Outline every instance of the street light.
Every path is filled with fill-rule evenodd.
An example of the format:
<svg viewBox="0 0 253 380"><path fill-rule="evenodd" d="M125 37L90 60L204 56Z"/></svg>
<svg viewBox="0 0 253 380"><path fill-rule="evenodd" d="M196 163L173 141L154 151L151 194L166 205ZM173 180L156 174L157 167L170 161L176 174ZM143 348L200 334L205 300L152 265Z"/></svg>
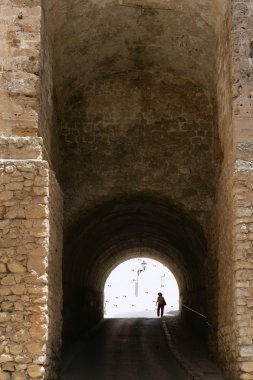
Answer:
<svg viewBox="0 0 253 380"><path fill-rule="evenodd" d="M141 264L141 265L144 271L146 269L147 263L143 260Z"/></svg>
<svg viewBox="0 0 253 380"><path fill-rule="evenodd" d="M135 296L138 297L138 291L139 285L138 287L139 283L138 280L139 276L142 271L145 271L147 264L144 260L143 260L141 264L142 268L143 269L138 269L137 272L137 278L135 284Z"/></svg>

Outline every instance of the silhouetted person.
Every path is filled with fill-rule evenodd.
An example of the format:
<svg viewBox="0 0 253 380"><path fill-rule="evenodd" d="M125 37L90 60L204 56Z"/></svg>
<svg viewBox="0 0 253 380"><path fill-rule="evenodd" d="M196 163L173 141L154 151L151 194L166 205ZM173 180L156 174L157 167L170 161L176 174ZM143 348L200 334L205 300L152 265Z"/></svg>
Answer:
<svg viewBox="0 0 253 380"><path fill-rule="evenodd" d="M157 316L159 317L161 313L161 317L163 316L164 308L164 307L166 304L166 302L161 292L159 292L158 295L157 302L156 300L157 310Z"/></svg>

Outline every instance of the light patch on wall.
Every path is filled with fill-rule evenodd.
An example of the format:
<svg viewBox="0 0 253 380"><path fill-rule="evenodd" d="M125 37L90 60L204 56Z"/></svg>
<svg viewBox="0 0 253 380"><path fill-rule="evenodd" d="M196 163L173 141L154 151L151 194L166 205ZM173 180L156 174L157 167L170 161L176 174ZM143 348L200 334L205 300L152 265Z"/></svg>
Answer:
<svg viewBox="0 0 253 380"><path fill-rule="evenodd" d="M142 257L125 261L116 267L111 273L107 279L104 290L104 318L119 317L149 317L151 318L156 317L156 301L158 292L162 292L166 300L167 304L165 308L165 315L172 315L178 312L179 308L179 290L177 282L174 276L170 270L158 261Z"/></svg>

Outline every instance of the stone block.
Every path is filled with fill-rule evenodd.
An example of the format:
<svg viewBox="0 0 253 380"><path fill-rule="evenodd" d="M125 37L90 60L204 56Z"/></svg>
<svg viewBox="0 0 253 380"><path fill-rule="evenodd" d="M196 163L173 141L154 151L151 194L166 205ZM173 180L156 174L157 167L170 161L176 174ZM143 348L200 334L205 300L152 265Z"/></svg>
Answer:
<svg viewBox="0 0 253 380"><path fill-rule="evenodd" d="M241 346L240 349L240 356L243 357L253 357L253 346L251 345L247 345L249 346Z"/></svg>
<svg viewBox="0 0 253 380"><path fill-rule="evenodd" d="M15 344L17 345L11 345L9 348L11 354L14 355L18 355L22 353L23 349L22 345L21 345Z"/></svg>
<svg viewBox="0 0 253 380"><path fill-rule="evenodd" d="M0 312L0 323L9 321L11 318L10 314L7 312Z"/></svg>
<svg viewBox="0 0 253 380"><path fill-rule="evenodd" d="M42 378L45 371L43 367L39 365L29 365L28 368L28 373L31 378Z"/></svg>
<svg viewBox="0 0 253 380"><path fill-rule="evenodd" d="M30 336L33 338L35 338L41 341L44 341L47 335L47 325L33 324L31 328L29 330Z"/></svg>
<svg viewBox="0 0 253 380"><path fill-rule="evenodd" d="M13 362L14 358L12 355L8 354L1 354L0 357L0 363L11 362Z"/></svg>
<svg viewBox="0 0 253 380"><path fill-rule="evenodd" d="M29 353L37 355L40 355L42 352L44 345L44 344L40 342L35 341L27 344L26 343L26 347Z"/></svg>
<svg viewBox="0 0 253 380"><path fill-rule="evenodd" d="M0 273L5 273L7 269L6 266L6 264L0 262Z"/></svg>
<svg viewBox="0 0 253 380"><path fill-rule="evenodd" d="M17 206L13 206L8 208L5 214L5 218L8 219L23 219L25 218L25 214L24 207L23 207L19 205Z"/></svg>
<svg viewBox="0 0 253 380"><path fill-rule="evenodd" d="M243 372L253 372L253 362L251 361L249 362L244 362L240 364L240 367Z"/></svg>
<svg viewBox="0 0 253 380"><path fill-rule="evenodd" d="M22 190L23 188L23 183L21 182L12 182L7 184L6 183L5 188L6 190L13 191Z"/></svg>
<svg viewBox="0 0 253 380"><path fill-rule="evenodd" d="M13 192L11 191L6 191L8 190L0 192L0 201L8 201L13 198Z"/></svg>
<svg viewBox="0 0 253 380"><path fill-rule="evenodd" d="M5 312L12 311L13 311L14 306L13 302L8 301L4 301L1 303L1 307L2 311L7 311Z"/></svg>
<svg viewBox="0 0 253 380"><path fill-rule="evenodd" d="M40 276L45 274L47 266L47 259L39 256L30 255L28 258L27 264L27 268L29 272L33 271L37 273Z"/></svg>
<svg viewBox="0 0 253 380"><path fill-rule="evenodd" d="M241 374L240 376L240 380L253 380L253 374L245 373L246 374Z"/></svg>
<svg viewBox="0 0 253 380"><path fill-rule="evenodd" d="M32 205L27 205L26 208L25 212L26 218L30 219L34 219L47 218L48 216L48 210L46 206L41 204L42 205L34 205L30 204Z"/></svg>
<svg viewBox="0 0 253 380"><path fill-rule="evenodd" d="M21 354L15 356L15 363L20 363L27 364L32 362L32 358L29 356L25 354L19 355Z"/></svg>
<svg viewBox="0 0 253 380"><path fill-rule="evenodd" d="M11 373L9 372L1 371L0 369L0 380L11 380Z"/></svg>
<svg viewBox="0 0 253 380"><path fill-rule="evenodd" d="M23 374L13 373L11 379L12 380L27 380L27 376Z"/></svg>
<svg viewBox="0 0 253 380"><path fill-rule="evenodd" d="M23 264L18 261L12 261L7 263L8 270L13 273L22 273L26 272L26 268Z"/></svg>
<svg viewBox="0 0 253 380"><path fill-rule="evenodd" d="M15 285L10 287L12 288L10 288L13 294L19 295L23 294L25 290L25 286L22 284L19 284Z"/></svg>

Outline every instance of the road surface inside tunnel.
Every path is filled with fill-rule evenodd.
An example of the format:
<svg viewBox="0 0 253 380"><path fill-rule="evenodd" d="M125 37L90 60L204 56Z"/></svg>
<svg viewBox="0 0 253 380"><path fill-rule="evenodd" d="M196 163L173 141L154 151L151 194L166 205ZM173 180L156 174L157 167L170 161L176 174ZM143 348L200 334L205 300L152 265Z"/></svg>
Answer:
<svg viewBox="0 0 253 380"><path fill-rule="evenodd" d="M174 358L168 347L160 319L148 318L120 318L118 319L105 319L100 325L88 338L79 341L72 349L70 354L63 359L62 369L62 380L148 380L185 380L189 378Z"/></svg>

